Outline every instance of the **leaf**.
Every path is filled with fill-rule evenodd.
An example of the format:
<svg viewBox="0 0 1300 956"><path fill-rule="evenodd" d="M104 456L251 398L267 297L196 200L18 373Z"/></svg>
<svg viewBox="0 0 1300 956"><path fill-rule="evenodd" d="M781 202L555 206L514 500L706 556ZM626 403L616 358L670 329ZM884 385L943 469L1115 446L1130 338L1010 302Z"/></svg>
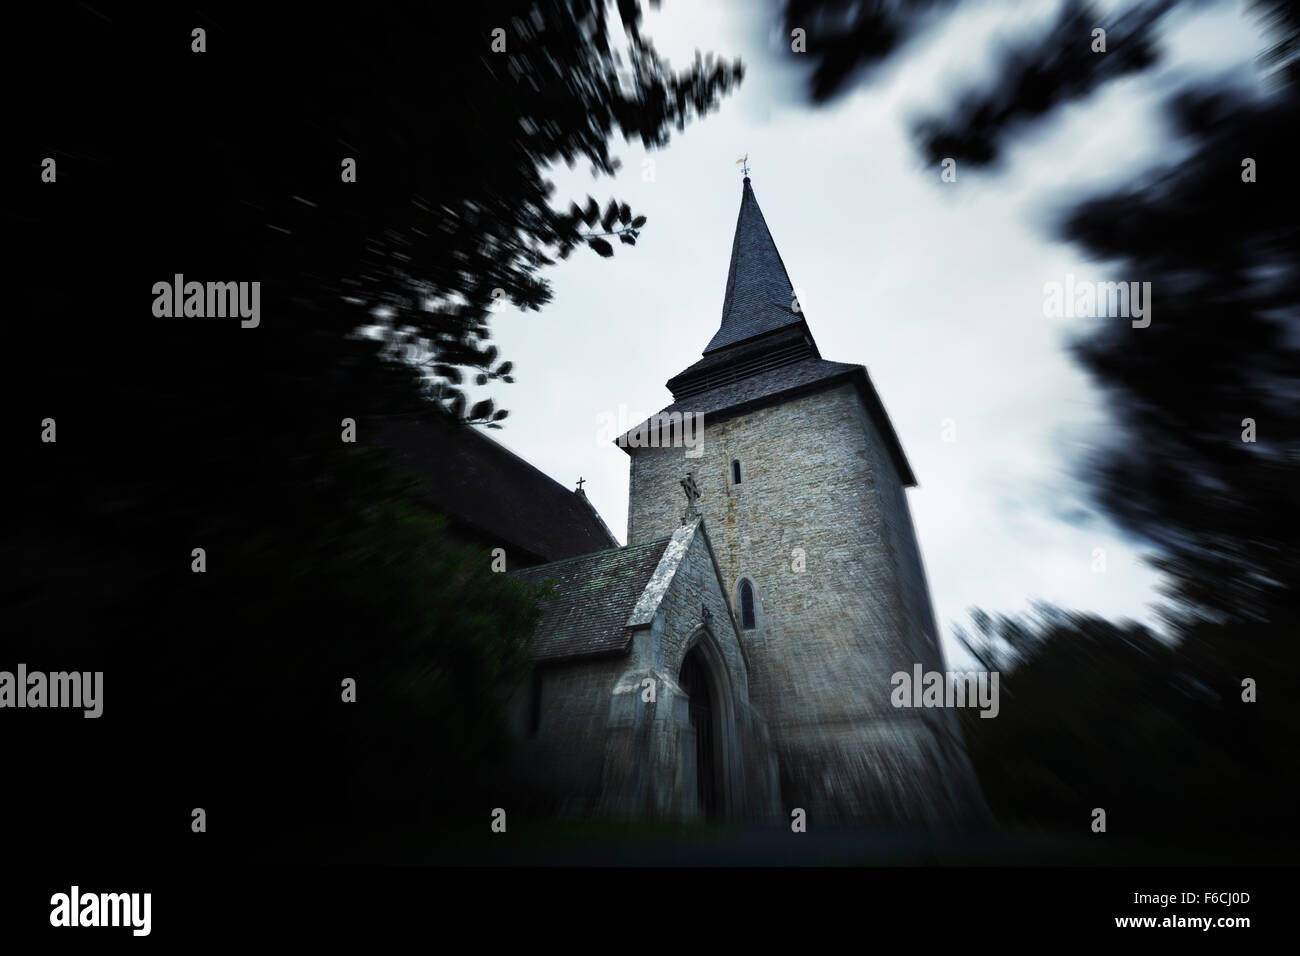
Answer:
<svg viewBox="0 0 1300 956"><path fill-rule="evenodd" d="M616 200L611 199L610 203L601 222L602 229L607 232L611 230L615 221L618 217L619 213L619 206Z"/></svg>
<svg viewBox="0 0 1300 956"><path fill-rule="evenodd" d="M509 413L507 409L500 409L495 412L493 416L493 421L498 421L503 419L507 417Z"/></svg>
<svg viewBox="0 0 1300 956"><path fill-rule="evenodd" d="M457 384L462 383L462 375L460 371L453 366L442 364L437 364L433 367L435 373Z"/></svg>
<svg viewBox="0 0 1300 956"><path fill-rule="evenodd" d="M631 220L631 213L629 205L626 203L620 204L619 213L619 221L624 225L628 225Z"/></svg>
<svg viewBox="0 0 1300 956"><path fill-rule="evenodd" d="M488 418L492 415L494 408L494 403L492 399L485 399L476 403L471 409L469 417L472 419L479 419Z"/></svg>
<svg viewBox="0 0 1300 956"><path fill-rule="evenodd" d="M480 372L476 377L476 384L480 386L485 385L488 380L488 376Z"/></svg>
<svg viewBox="0 0 1300 956"><path fill-rule="evenodd" d="M599 207L594 197L588 196L588 203L583 215L584 220L588 226L594 225L600 216Z"/></svg>
<svg viewBox="0 0 1300 956"><path fill-rule="evenodd" d="M515 381L513 377L509 375L505 375L502 380L506 383L512 383Z"/></svg>
<svg viewBox="0 0 1300 956"><path fill-rule="evenodd" d="M629 245L635 245L636 241L634 237L626 233L621 233L619 236L620 241Z"/></svg>
<svg viewBox="0 0 1300 956"><path fill-rule="evenodd" d="M613 248L608 242L600 238L593 238L588 241L588 245L602 257L609 257L613 255Z"/></svg>
<svg viewBox="0 0 1300 956"><path fill-rule="evenodd" d="M496 346L490 346L485 350L482 364L490 366L497 359L498 350Z"/></svg>
<svg viewBox="0 0 1300 956"><path fill-rule="evenodd" d="M638 229L642 227L648 219L644 216L637 216L632 220L631 224L634 229Z"/></svg>
<svg viewBox="0 0 1300 956"><path fill-rule="evenodd" d="M513 361L505 361L496 370L496 375L507 375L513 370Z"/></svg>

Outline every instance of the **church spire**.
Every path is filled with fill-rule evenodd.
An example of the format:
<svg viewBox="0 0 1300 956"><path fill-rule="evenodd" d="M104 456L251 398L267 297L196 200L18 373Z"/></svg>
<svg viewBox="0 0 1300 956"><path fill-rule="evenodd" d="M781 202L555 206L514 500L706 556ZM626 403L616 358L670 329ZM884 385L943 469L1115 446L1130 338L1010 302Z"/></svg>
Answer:
<svg viewBox="0 0 1300 956"><path fill-rule="evenodd" d="M757 202L749 176L744 176L742 197L733 244L722 313L721 326L705 349L705 354L779 328L799 323L803 317L795 309L795 298L793 288Z"/></svg>

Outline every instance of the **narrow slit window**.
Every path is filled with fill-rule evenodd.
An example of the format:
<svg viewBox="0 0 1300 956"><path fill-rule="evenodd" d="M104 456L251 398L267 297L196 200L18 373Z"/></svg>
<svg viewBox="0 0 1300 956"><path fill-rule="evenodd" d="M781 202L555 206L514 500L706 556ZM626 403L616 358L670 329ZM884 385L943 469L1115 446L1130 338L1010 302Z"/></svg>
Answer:
<svg viewBox="0 0 1300 956"><path fill-rule="evenodd" d="M742 579L740 586L740 599L742 628L746 630L755 629L755 618L753 589L751 583L747 580Z"/></svg>
<svg viewBox="0 0 1300 956"><path fill-rule="evenodd" d="M740 484L742 480L741 473L741 467L738 459L731 462L732 478L733 484Z"/></svg>

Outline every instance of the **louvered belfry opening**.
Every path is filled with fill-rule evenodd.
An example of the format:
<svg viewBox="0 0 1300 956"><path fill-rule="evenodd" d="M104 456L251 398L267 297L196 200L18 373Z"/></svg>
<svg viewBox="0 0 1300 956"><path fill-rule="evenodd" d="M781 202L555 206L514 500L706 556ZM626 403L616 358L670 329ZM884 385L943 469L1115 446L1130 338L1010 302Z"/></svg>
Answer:
<svg viewBox="0 0 1300 956"><path fill-rule="evenodd" d="M813 349L802 336L799 340L754 353L748 356L737 355L733 360L707 368L686 372L674 379L670 384L675 400L679 401L715 388L816 356Z"/></svg>
<svg viewBox="0 0 1300 956"><path fill-rule="evenodd" d="M700 808L706 819L715 819L719 814L719 810L714 709L704 660L698 646L685 655L678 682L689 698L689 719L695 738L695 749L697 792Z"/></svg>

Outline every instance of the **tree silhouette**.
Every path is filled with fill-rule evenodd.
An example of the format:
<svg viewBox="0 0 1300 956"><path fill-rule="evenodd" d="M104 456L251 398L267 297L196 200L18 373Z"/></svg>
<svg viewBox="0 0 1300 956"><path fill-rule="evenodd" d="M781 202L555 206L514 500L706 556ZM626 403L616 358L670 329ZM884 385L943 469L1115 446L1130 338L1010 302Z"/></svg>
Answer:
<svg viewBox="0 0 1300 956"><path fill-rule="evenodd" d="M965 728L989 798L1009 822L1081 829L1092 806L1120 807L1127 837L1206 845L1221 854L1293 853L1298 841L1289 805L1295 786L1297 724L1289 702L1297 698L1300 555L1300 296L1296 185L1288 170L1300 122L1300 22L1294 2L1264 0L1248 5L1269 39L1257 65L1272 82L1268 95L1215 78L1186 80L1164 105L1181 154L1105 195L1070 198L1060 205L1055 233L1132 280L1150 282L1156 308L1149 328L1114 323L1096 326L1075 341L1074 352L1108 398L1110 437L1076 465L1100 508L1125 532L1153 549L1168 586L1165 641L1132 624L1046 607L1020 619L976 611L964 636L986 668L1009 668L1001 686L1008 698L997 720L968 719ZM1172 12L1195 3L1130 3L1106 12L1069 0L1045 28L1018 37L995 56L992 77L960 93L912 128L917 148L931 163L948 156L993 173L1008 147L1066 106L1158 62ZM808 38L815 67L806 94L817 103L870 74L861 68L897 54L906 39L943 20L949 4L862 3L837 20L840 4L812 0L787 7L787 26L826 22L830 36ZM1270 689L1251 704L1241 698L1248 678ZM1089 49L1094 27L1107 29L1107 53Z"/></svg>
<svg viewBox="0 0 1300 956"><path fill-rule="evenodd" d="M702 58L674 73L640 30L640 4L576 0L488 3L367 3L338 16L312 6L158 5L105 13L91 4L23 10L12 26L25 48L4 64L11 87L30 90L13 109L10 159L18 286L8 354L16 363L5 417L26 491L6 539L8 626L14 656L35 668L103 669L108 690L103 722L27 723L19 749L46 783L21 809L23 836L88 852L270 854L280 845L341 852L381 824L415 833L420 820L474 802L477 767L503 743L500 691L524 667L537 594L487 570L488 557L454 545L376 440L385 415L415 413L497 424L506 416L494 396L469 404L464 382L505 387L518 372L490 342L490 309L497 299L537 311L550 299L544 272L577 248L603 256L654 224L622 202L557 197L546 173L558 161L615 173L614 136L654 147L712 108L741 78L741 66ZM190 281L261 282L260 324L246 329L235 319L155 318L149 289L180 274ZM189 810L205 806L216 841L188 842ZM34 441L44 418L57 420L57 443ZM358 680L358 703L341 703L342 678ZM124 775L121 740L143 748ZM57 182L41 182L41 159L57 159ZM102 785L93 807L81 801L86 779ZM191 572L193 548L206 549L207 572ZM356 444L340 441L342 419L356 422ZM78 761L56 758L80 740ZM83 742L101 724L113 733Z"/></svg>

